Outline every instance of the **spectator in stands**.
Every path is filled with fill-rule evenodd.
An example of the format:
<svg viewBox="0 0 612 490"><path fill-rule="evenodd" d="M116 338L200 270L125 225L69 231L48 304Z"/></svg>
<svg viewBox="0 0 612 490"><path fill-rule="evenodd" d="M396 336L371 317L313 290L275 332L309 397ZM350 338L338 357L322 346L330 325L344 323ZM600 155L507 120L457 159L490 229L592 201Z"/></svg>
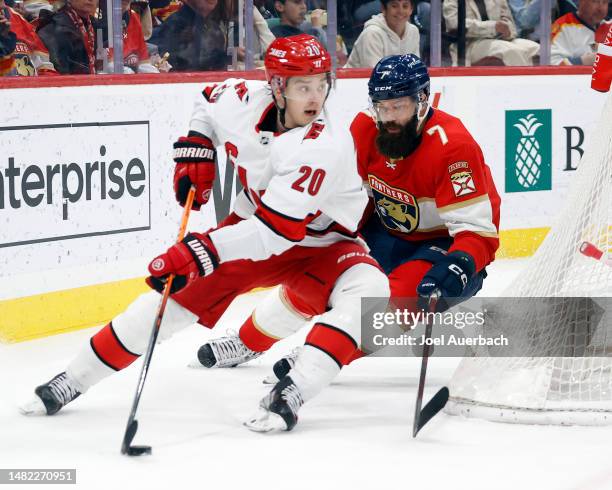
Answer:
<svg viewBox="0 0 612 490"><path fill-rule="evenodd" d="M275 38L274 34L271 32L265 19L258 9L254 7L254 16L253 16L255 31L255 43L254 50L263 64L263 59L268 47Z"/></svg>
<svg viewBox="0 0 612 490"><path fill-rule="evenodd" d="M26 18L27 21L31 23L37 19L42 11L47 11L52 14L54 9L50 2L47 0L25 0L22 5L23 5L23 11L22 15Z"/></svg>
<svg viewBox="0 0 612 490"><path fill-rule="evenodd" d="M98 0L69 0L65 6L51 16L41 16L39 20L38 34L49 51L51 61L60 74L95 74L95 59L96 41L93 23L98 5Z"/></svg>
<svg viewBox="0 0 612 490"><path fill-rule="evenodd" d="M272 11L274 10L273 5L273 1L271 4L269 9L266 0L254 0L254 5L257 9L264 19L269 19L273 17Z"/></svg>
<svg viewBox="0 0 612 490"><path fill-rule="evenodd" d="M124 73L129 74L138 73L157 73L160 71L156 67L151 64L147 46L145 42L140 16L137 12L131 9L132 0L121 0L122 12L123 44L123 59ZM104 51L108 61L108 72L114 72L114 56L113 49L111 48ZM106 14L104 7L104 14L100 24L103 26L105 46L108 45L107 35Z"/></svg>
<svg viewBox="0 0 612 490"><path fill-rule="evenodd" d="M466 0L466 65L477 64L495 64L500 63L510 66L525 66L533 64L533 57L539 53L539 44L530 40L518 38L516 28L507 0ZM458 5L457 0L445 0L443 4L443 12L448 32L456 32L458 25ZM451 48L451 55L456 65L457 51L455 44Z"/></svg>
<svg viewBox="0 0 612 490"><path fill-rule="evenodd" d="M275 38L262 14L258 8L254 7L253 9L254 37L253 49L254 57L254 63L256 67L263 67L263 61L265 53L268 47ZM240 70L244 69L244 62L246 54L245 48L239 48L238 57L239 62L238 69Z"/></svg>
<svg viewBox="0 0 612 490"><path fill-rule="evenodd" d="M11 24L8 15L8 9L5 7L0 8L0 76L4 76L10 73L14 66L14 53L16 45L16 34L10 30Z"/></svg>
<svg viewBox="0 0 612 490"><path fill-rule="evenodd" d="M556 18L560 17L568 13L573 12L573 13L577 12L577 6L578 0L557 0L556 5L556 9L558 12Z"/></svg>
<svg viewBox="0 0 612 490"><path fill-rule="evenodd" d="M539 28L540 24L540 18L541 0L507 0L516 25L519 36L536 41L540 41L540 32Z"/></svg>
<svg viewBox="0 0 612 490"><path fill-rule="evenodd" d="M142 29L143 37L146 42L151 37L152 33L152 14L147 0L132 0L130 7L132 11L136 12L138 14Z"/></svg>
<svg viewBox="0 0 612 490"><path fill-rule="evenodd" d="M413 11L413 5L412 0L381 0L382 8L382 13L373 16L365 25L364 29L356 41L346 64L346 68L372 67L383 57L391 55L414 54L419 56L419 32L416 26L410 23L410 17Z"/></svg>
<svg viewBox="0 0 612 490"><path fill-rule="evenodd" d="M218 0L185 0L184 4L163 23L158 27L154 28L154 32L149 42L157 46L160 53L169 53L168 61L175 71L192 71L225 70L228 65L226 26L231 16L226 2Z"/></svg>
<svg viewBox="0 0 612 490"><path fill-rule="evenodd" d="M271 30L275 37L286 37L306 33L316 37L325 47L327 43L325 32L322 27L322 22L323 10L315 10L311 12L311 19L310 24L306 22L307 6L305 0L276 0L274 6L280 18L280 24L271 28Z"/></svg>
<svg viewBox="0 0 612 490"><path fill-rule="evenodd" d="M577 13L569 13L556 20L552 26L551 63L555 65L592 65L595 59L596 47L595 39L597 30L601 25L608 12L608 0L580 0Z"/></svg>
<svg viewBox="0 0 612 490"><path fill-rule="evenodd" d="M5 62L0 61L0 70L4 75L21 76L52 75L57 75L56 71L49 59L49 54L46 48L36 33L32 25L28 23L26 19L15 10L5 4L4 0L0 0L0 10L5 28L0 30L0 52L9 52L8 48L3 50L2 46L13 46L13 51Z"/></svg>

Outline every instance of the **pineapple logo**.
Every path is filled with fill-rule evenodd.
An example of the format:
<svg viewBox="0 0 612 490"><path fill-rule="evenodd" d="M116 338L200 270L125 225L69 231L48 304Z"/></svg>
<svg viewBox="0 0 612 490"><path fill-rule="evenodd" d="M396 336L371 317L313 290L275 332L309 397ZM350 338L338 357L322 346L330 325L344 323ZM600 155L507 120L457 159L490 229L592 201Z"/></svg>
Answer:
<svg viewBox="0 0 612 490"><path fill-rule="evenodd" d="M538 183L541 174L540 169L542 162L542 158L539 152L540 148L539 142L535 137L536 132L543 124L538 122L536 117L531 113L525 118L520 118L518 124L514 124L514 127L518 128L521 134L516 150L515 157L515 171L516 177L520 185L527 189L531 188Z"/></svg>
<svg viewBox="0 0 612 490"><path fill-rule="evenodd" d="M520 192L546 190L550 190L552 181L551 168L552 130L550 110L531 110L527 111L506 111L506 192Z"/></svg>

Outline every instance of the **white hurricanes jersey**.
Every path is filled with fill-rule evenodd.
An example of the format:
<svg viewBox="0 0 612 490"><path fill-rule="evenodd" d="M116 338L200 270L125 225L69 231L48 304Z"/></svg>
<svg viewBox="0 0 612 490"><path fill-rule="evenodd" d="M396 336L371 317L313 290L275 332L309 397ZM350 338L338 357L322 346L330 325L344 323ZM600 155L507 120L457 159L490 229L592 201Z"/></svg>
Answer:
<svg viewBox="0 0 612 490"><path fill-rule="evenodd" d="M267 116L275 117L274 103L267 83L230 79L225 82L205 89L201 98L197 101L189 129L209 137L217 147L223 147L234 167L244 188L237 198L234 211L246 221L214 231L210 235L222 261L248 258L259 260L281 253L294 245L321 247L342 240L357 240L356 232L368 199L357 169L354 144L348 126L334 121L326 110L311 124L278 134L260 129Z"/></svg>

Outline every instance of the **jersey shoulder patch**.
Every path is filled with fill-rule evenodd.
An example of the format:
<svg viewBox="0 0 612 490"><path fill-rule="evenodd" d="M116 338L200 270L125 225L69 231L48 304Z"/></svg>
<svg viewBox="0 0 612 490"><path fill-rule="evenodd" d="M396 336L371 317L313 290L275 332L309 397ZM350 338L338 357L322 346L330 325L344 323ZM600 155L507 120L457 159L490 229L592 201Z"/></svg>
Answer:
<svg viewBox="0 0 612 490"><path fill-rule="evenodd" d="M312 123L309 129L306 133L303 139L304 140L312 139L313 140L317 139L320 135L321 135L325 128L325 124L322 122L316 121Z"/></svg>
<svg viewBox="0 0 612 490"><path fill-rule="evenodd" d="M472 171L467 161L458 161L451 163L448 167L448 172L452 187L456 197L460 197L477 192L476 191L476 187L472 175Z"/></svg>
<svg viewBox="0 0 612 490"><path fill-rule="evenodd" d="M202 94L208 103L216 103L223 94L231 88L233 92L235 92L239 100L243 102L248 102L249 90L246 81L242 79L229 79L221 83L211 84L205 87Z"/></svg>
<svg viewBox="0 0 612 490"><path fill-rule="evenodd" d="M240 101L243 101L248 102L248 88L246 84L246 81L242 81L234 86L234 88L238 97Z"/></svg>
<svg viewBox="0 0 612 490"><path fill-rule="evenodd" d="M221 84L214 84L206 86L202 92L202 94L208 103L216 103L218 99L225 91L229 86L225 83Z"/></svg>

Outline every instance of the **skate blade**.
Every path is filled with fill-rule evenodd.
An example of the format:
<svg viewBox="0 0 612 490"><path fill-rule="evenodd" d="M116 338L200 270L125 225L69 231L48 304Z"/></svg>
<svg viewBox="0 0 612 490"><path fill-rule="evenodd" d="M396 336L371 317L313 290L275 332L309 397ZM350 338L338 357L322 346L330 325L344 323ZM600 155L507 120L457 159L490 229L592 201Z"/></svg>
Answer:
<svg viewBox="0 0 612 490"><path fill-rule="evenodd" d="M200 363L198 359L192 359L187 365L188 368L197 369L211 369L206 367Z"/></svg>
<svg viewBox="0 0 612 490"><path fill-rule="evenodd" d="M283 419L277 414L268 411L262 408L260 408L258 412L251 418L243 423L243 425L252 431L256 432L265 433L273 431L286 431L287 427Z"/></svg>
<svg viewBox="0 0 612 490"><path fill-rule="evenodd" d="M34 398L18 406L18 410L22 415L31 416L43 416L47 415L46 407L45 406L41 399L36 396Z"/></svg>
<svg viewBox="0 0 612 490"><path fill-rule="evenodd" d="M224 365L222 365L216 364L210 367L208 367L200 363L199 360L196 359L191 361L187 364L187 368L198 369L208 370L213 369L227 369L234 368L238 366L238 364Z"/></svg>

